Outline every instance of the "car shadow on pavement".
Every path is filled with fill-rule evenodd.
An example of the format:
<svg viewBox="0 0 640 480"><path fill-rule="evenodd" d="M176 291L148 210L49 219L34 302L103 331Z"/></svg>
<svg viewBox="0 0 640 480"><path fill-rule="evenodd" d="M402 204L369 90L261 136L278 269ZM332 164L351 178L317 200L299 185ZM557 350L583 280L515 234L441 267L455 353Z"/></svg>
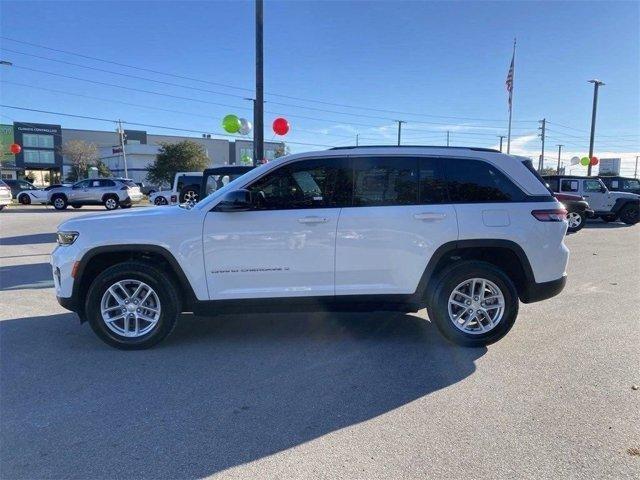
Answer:
<svg viewBox="0 0 640 480"><path fill-rule="evenodd" d="M51 267L50 263L34 263L32 264L25 264L5 266L0 266L0 291L24 289L34 289L51 288L54 286Z"/></svg>
<svg viewBox="0 0 640 480"><path fill-rule="evenodd" d="M50 233L42 233L25 235L8 237L0 237L0 245L7 246L17 246L33 244L41 244L52 243L52 244L56 242L56 234L52 232Z"/></svg>
<svg viewBox="0 0 640 480"><path fill-rule="evenodd" d="M72 313L0 321L2 448L0 467L5 478L199 478L303 444L334 431L372 419L470 376L475 370L474 362L486 352L486 348L466 349L447 344L429 321L412 315L387 313L365 314L306 314L235 315L206 319L183 314L173 335L155 348L144 351L118 351L101 343L86 324L80 326Z"/></svg>
<svg viewBox="0 0 640 480"><path fill-rule="evenodd" d="M620 222L614 222L594 221L588 222L585 224L584 228L607 229L626 228L632 227L635 225L630 225Z"/></svg>

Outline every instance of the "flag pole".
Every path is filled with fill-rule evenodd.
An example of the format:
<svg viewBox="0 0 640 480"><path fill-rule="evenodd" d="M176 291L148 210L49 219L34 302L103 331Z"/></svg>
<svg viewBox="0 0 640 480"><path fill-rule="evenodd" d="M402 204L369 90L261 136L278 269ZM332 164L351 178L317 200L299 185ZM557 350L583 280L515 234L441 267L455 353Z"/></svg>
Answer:
<svg viewBox="0 0 640 480"><path fill-rule="evenodd" d="M507 154L511 153L510 152L511 137L512 123L512 115L513 93L514 88L515 66L516 37L514 38L511 71L511 88L509 94L509 118L508 125L507 148Z"/></svg>

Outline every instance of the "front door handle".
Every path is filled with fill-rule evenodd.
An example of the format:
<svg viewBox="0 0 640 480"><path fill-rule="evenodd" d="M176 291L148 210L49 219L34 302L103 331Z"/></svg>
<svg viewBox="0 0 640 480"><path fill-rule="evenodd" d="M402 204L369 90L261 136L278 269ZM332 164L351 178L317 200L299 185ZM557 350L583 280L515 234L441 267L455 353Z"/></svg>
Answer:
<svg viewBox="0 0 640 480"><path fill-rule="evenodd" d="M307 224L311 224L324 223L328 222L328 218L324 217L314 216L306 216L308 217L303 217L298 219L299 224L300 223Z"/></svg>
<svg viewBox="0 0 640 480"><path fill-rule="evenodd" d="M443 213L431 212L423 212L421 213L417 213L413 215L414 219L428 221L435 221L444 219L447 215Z"/></svg>

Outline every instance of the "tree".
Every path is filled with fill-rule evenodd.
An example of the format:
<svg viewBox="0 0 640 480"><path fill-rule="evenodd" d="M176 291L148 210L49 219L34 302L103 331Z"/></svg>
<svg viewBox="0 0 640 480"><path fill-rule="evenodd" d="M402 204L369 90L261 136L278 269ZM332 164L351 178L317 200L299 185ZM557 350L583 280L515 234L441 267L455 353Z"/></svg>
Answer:
<svg viewBox="0 0 640 480"><path fill-rule="evenodd" d="M161 143L161 147L154 163L147 165L148 172L146 177L151 184L160 185L172 184L176 173L183 171L202 171L209 165L209 159L203 146L191 140L186 140L176 143Z"/></svg>
<svg viewBox="0 0 640 480"><path fill-rule="evenodd" d="M72 167L66 179L68 181L75 181L87 177L89 167L97 167L100 175L108 177L112 175L106 164L100 160L97 145L92 143L88 143L80 140L72 140L65 143L62 148L61 153L71 161Z"/></svg>

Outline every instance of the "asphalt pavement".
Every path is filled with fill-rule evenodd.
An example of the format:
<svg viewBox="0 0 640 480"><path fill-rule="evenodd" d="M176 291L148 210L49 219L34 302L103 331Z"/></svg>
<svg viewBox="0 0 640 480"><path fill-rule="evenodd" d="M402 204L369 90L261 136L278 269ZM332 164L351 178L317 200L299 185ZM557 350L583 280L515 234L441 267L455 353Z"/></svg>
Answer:
<svg viewBox="0 0 640 480"><path fill-rule="evenodd" d="M503 340L487 348L464 349L445 342L423 312L416 314L247 314L202 318L184 314L172 336L150 351L124 352L105 346L86 325L56 303L48 262L57 225L65 219L105 209L91 208L61 212L34 206L9 208L0 213L0 473L2 479L70 478L87 479L151 478L190 479L217 476L221 478L471 478L475 479L548 478L640 478L640 391L632 388L640 382L640 227L594 221L565 241L571 251L567 288L557 297L541 303L522 305L515 327Z"/></svg>

